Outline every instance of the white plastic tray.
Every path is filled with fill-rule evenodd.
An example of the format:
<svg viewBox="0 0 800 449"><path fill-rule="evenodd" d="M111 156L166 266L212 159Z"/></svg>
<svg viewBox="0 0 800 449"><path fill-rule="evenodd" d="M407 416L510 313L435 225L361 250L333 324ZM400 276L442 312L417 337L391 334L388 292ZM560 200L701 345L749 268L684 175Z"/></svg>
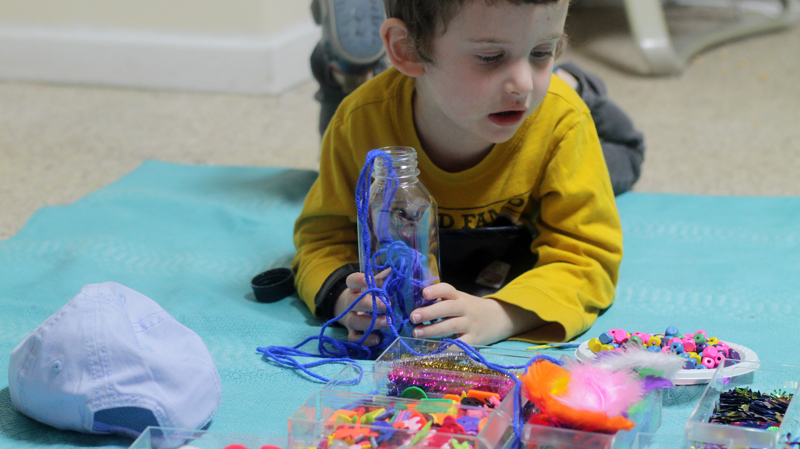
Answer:
<svg viewBox="0 0 800 449"><path fill-rule="evenodd" d="M716 369L681 369L673 380L674 385L691 385L708 383L716 371ZM757 354L752 350L746 347L730 342L724 342L739 353L742 361L752 362L760 362ZM593 360L596 356L588 347L588 341L583 341L575 352L576 359L584 362ZM736 366L723 368L723 373L730 371L730 375L741 375L754 370L755 368L749 369L742 371L741 367L735 370ZM758 366L758 363L748 364L745 366Z"/></svg>

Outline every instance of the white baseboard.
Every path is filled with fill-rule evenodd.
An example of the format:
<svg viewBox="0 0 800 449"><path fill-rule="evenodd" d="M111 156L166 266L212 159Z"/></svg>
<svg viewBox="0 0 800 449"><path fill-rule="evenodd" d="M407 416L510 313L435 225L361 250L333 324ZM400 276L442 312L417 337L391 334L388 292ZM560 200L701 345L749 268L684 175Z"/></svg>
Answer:
<svg viewBox="0 0 800 449"><path fill-rule="evenodd" d="M142 31L50 29L0 25L0 79L100 85L125 87L250 94L276 94L312 78L308 59L322 32L310 18L307 23L297 25L276 36L242 36L182 35Z"/></svg>

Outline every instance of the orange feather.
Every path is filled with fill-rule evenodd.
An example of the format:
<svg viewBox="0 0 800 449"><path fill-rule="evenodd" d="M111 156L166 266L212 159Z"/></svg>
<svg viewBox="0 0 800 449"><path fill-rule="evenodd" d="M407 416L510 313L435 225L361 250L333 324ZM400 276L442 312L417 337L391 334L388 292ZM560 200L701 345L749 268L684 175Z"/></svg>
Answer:
<svg viewBox="0 0 800 449"><path fill-rule="evenodd" d="M571 375L568 370L545 360L536 360L522 377L523 387L523 394L539 408L540 412L533 417L531 421L538 424L549 422L556 426L591 432L615 433L620 430L631 430L635 424L621 415L610 417L601 412L573 408L558 400L557 397L565 395L568 391Z"/></svg>

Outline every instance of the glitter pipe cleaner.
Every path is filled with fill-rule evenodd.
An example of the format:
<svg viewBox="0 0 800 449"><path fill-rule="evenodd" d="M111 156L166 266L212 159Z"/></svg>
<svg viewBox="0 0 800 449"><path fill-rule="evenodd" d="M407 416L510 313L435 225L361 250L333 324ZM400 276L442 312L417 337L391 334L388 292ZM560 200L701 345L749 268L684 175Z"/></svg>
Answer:
<svg viewBox="0 0 800 449"><path fill-rule="evenodd" d="M467 390L478 389L491 393L498 393L503 399L513 388L515 382L497 373L493 375L468 376L464 379L453 380L453 374L445 371L422 371L414 368L410 369L394 369L387 376L390 382L399 393L409 387L418 387L427 393L452 394L458 395Z"/></svg>
<svg viewBox="0 0 800 449"><path fill-rule="evenodd" d="M392 368L402 368L413 367L454 372L493 375L499 375L496 371L488 368L478 363L464 353L460 352L439 352L427 354L423 356L408 356L392 361Z"/></svg>

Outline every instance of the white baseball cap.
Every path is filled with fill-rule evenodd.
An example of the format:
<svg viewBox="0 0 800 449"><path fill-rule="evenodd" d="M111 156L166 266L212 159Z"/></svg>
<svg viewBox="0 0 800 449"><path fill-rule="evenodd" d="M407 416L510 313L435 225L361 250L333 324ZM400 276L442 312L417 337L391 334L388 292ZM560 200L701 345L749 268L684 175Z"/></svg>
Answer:
<svg viewBox="0 0 800 449"><path fill-rule="evenodd" d="M221 387L219 374L209 351L199 336L176 320L151 299L129 288L114 282L85 285L80 293L28 335L11 353L9 369L9 387L12 403L20 412L36 420L60 429L89 433L118 434L135 438L148 426L200 429L207 426L220 404Z"/></svg>

